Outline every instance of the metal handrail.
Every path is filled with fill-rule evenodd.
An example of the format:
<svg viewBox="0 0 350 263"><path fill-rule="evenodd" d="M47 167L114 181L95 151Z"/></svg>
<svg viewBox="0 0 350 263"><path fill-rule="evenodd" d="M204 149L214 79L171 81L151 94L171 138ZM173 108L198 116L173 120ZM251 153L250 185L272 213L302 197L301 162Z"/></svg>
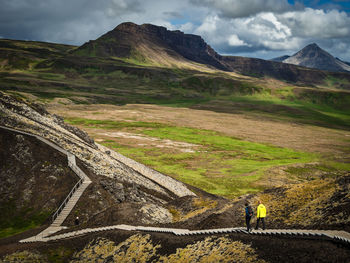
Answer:
<svg viewBox="0 0 350 263"><path fill-rule="evenodd" d="M85 175L78 166L68 161L68 165L73 171L80 179L74 186L70 192L66 197L65 199L56 211L52 217L52 221L53 221L57 218L59 214L64 208L69 201L72 196L79 187L83 182L85 178Z"/></svg>
<svg viewBox="0 0 350 263"><path fill-rule="evenodd" d="M84 179L82 177L75 185L65 199L56 211L52 217L52 221L54 221L57 217L60 212L61 212L72 196L82 183L83 183Z"/></svg>

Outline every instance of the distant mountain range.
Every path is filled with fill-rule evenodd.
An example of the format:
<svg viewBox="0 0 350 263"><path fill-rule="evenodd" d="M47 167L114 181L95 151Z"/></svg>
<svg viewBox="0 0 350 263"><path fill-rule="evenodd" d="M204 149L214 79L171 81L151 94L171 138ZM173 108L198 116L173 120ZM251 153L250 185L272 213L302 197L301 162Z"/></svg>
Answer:
<svg viewBox="0 0 350 263"><path fill-rule="evenodd" d="M131 22L127 22L119 25L99 38L88 42L73 51L71 55L95 57L111 57L125 59L133 63L140 63L144 65L189 68L204 66L214 69L232 72L258 77L270 77L296 83L297 82L313 84L320 82L327 77L327 73L317 70L305 69L303 63L296 65L298 61L294 61L289 57L283 57L276 61L234 56L222 56L219 54L198 35L186 34L178 30L172 31L168 30L164 27L149 24L137 25ZM338 61L338 70L331 70L344 72L347 65L337 60ZM289 63L279 63L287 59L291 59ZM316 53L327 53L325 52L317 51ZM334 57L328 56L328 60ZM330 67L324 67L325 71ZM350 79L350 75L344 77ZM344 64L344 68L339 66ZM312 46L316 49L315 45Z"/></svg>
<svg viewBox="0 0 350 263"><path fill-rule="evenodd" d="M338 58L333 57L333 56L324 50L320 48L317 44L313 43L313 44L308 45L298 52L291 56L286 55L272 59L274 61L292 64L306 67L335 72L350 72L350 67L349 63L343 61Z"/></svg>
<svg viewBox="0 0 350 263"><path fill-rule="evenodd" d="M20 41L0 40L0 68L25 69L32 67L42 70L49 68L57 72L62 72L70 68L79 72L88 68L93 68L107 72L122 70L126 72L147 72L158 76L172 74L172 69L182 69L191 71L204 72L223 71L236 73L257 78L272 78L296 84L312 86L322 84L331 77L338 80L338 85L343 89L350 87L350 74L347 70L350 66L339 59L335 58L315 45L310 45L295 55L297 59L292 60L293 57L285 56L275 59L275 61L235 56L223 56L219 54L198 35L186 34L178 30L172 31L164 27L147 24L139 25L128 22L120 25L95 40L90 41L78 47L40 42L28 42L24 44ZM313 59L317 61L312 64L305 64L305 58ZM307 68L318 63L325 67ZM164 73L159 74L160 70Z"/></svg>

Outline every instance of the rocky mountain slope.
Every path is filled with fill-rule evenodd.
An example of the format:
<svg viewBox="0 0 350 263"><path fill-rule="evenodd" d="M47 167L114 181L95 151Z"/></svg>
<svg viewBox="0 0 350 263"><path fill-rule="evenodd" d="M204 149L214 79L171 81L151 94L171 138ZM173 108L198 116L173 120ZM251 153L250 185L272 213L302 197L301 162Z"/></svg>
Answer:
<svg viewBox="0 0 350 263"><path fill-rule="evenodd" d="M350 72L350 66L338 59L334 57L330 54L324 50L320 48L317 44L313 43L313 44L308 45L298 52L291 56L284 56L277 58L273 59L273 61L279 61L285 63L296 65L323 70L335 72Z"/></svg>

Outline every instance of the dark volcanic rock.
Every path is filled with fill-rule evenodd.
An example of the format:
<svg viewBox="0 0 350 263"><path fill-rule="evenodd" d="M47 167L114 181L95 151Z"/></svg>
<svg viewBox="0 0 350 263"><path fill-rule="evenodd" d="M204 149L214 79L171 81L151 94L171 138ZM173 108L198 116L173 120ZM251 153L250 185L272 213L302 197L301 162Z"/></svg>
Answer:
<svg viewBox="0 0 350 263"><path fill-rule="evenodd" d="M121 202L125 201L125 197L124 188L123 184L117 182L110 179L104 179L100 181L101 186L110 193L117 202Z"/></svg>
<svg viewBox="0 0 350 263"><path fill-rule="evenodd" d="M78 180L77 176L70 169L67 165L67 157L33 137L16 133L0 128L0 208L1 212L0 223L0 230L9 227L28 227L32 221L37 224L46 219L50 213L56 210Z"/></svg>

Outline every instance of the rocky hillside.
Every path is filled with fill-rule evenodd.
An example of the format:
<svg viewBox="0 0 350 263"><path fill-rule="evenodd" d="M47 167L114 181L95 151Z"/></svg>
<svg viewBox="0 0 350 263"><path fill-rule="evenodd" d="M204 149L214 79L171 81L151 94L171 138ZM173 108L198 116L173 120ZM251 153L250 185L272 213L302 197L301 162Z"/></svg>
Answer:
<svg viewBox="0 0 350 263"><path fill-rule="evenodd" d="M66 221L66 224L71 225L75 215L79 214L84 222L91 225L140 222L138 224L168 223L172 221L172 215L167 209L167 203L180 197L184 198L196 195L183 184L169 177L156 172L146 167L109 150L90 139L86 133L72 126L66 125L60 117L49 114L42 106L16 99L1 92L0 97L0 125L43 137L75 155L78 159L78 165L86 172L93 182L76 206L75 210ZM1 207L13 217L24 215L30 219L34 216L41 215L41 223L55 210L77 180L76 176L68 169L66 159L53 149L31 137L2 129L0 129L1 148L0 173L2 184L0 188L2 198L0 202ZM9 225L8 218L2 217L1 227L5 228ZM50 187L54 187L55 191Z"/></svg>
<svg viewBox="0 0 350 263"><path fill-rule="evenodd" d="M68 194L70 190L78 180L77 176L67 167L67 161L64 155L32 137L16 133L0 128L0 206L1 213L0 222L0 237L14 234L33 227L39 226L44 223L49 215L56 210ZM55 191L51 191L54 187Z"/></svg>
<svg viewBox="0 0 350 263"><path fill-rule="evenodd" d="M350 72L350 66L338 59L337 59L327 52L319 47L317 44L313 43L313 44L308 45L298 52L291 56L284 56L285 58L278 61L282 61L280 62L296 65L317 69L330 71L337 72ZM276 61L276 59L273 60Z"/></svg>

